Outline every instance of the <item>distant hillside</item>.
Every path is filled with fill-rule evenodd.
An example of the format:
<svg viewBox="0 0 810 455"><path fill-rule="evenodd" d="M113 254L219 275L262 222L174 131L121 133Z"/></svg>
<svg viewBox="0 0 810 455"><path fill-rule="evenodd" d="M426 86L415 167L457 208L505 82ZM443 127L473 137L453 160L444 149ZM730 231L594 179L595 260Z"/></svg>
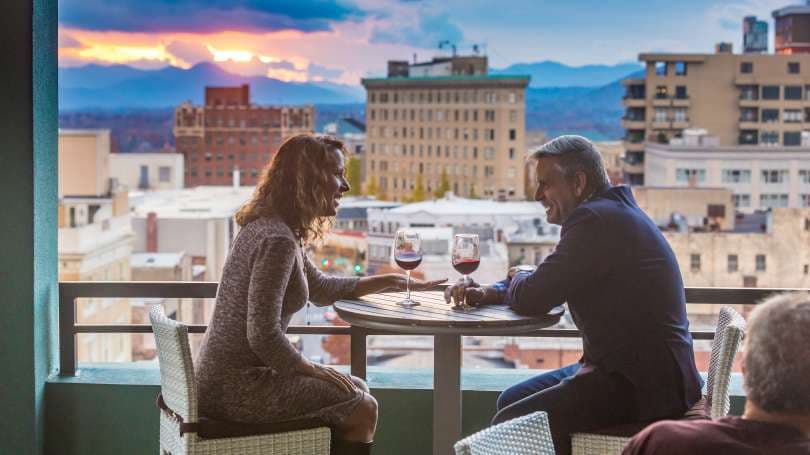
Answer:
<svg viewBox="0 0 810 455"><path fill-rule="evenodd" d="M90 65L77 68L59 68L59 101L61 110L126 109L148 109L174 107L187 99L198 104L202 103L205 85L234 86L246 83L251 85L251 101L262 104L305 104L328 103L351 103L364 101L364 91L359 87L327 83L295 83L257 76L249 77L232 74L211 63L200 63L186 70L173 67L150 71L139 70L123 65L108 66Z"/></svg>
<svg viewBox="0 0 810 455"><path fill-rule="evenodd" d="M502 69L490 69L493 74L527 74L531 76L530 86L535 87L600 87L615 81L641 69L641 65L637 63L626 63L614 65L588 65L575 67L552 61L544 61L532 63L518 63Z"/></svg>
<svg viewBox="0 0 810 455"><path fill-rule="evenodd" d="M60 126L64 128L110 128L117 148L123 152L173 146L172 129L173 108L185 100L201 104L205 85L235 85L249 82L253 101L260 104L314 104L316 109L316 131L322 131L325 124L345 115L364 120L365 115L363 88L330 84L307 84L289 83L262 77L244 77L231 74L212 64L199 64L187 70L172 68L149 71L139 70L122 65L106 67L94 65L60 69ZM643 72L635 66L635 72L626 73L608 83L598 86L529 87L527 91L526 112L526 129L546 131L548 137L568 133L582 134L594 140L619 139L623 132L620 123L622 113L621 98L625 92L619 80L629 77L643 77Z"/></svg>

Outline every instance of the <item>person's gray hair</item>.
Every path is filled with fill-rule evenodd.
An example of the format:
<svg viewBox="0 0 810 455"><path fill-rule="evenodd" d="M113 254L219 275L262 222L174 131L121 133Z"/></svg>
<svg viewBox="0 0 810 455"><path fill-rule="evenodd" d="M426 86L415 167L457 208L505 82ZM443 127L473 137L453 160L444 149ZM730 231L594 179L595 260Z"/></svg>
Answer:
<svg viewBox="0 0 810 455"><path fill-rule="evenodd" d="M772 297L756 307L749 317L745 349L745 376L744 381L748 399L759 408L771 413L810 414L810 342L810 293L798 292L782 294Z"/></svg>
<svg viewBox="0 0 810 455"><path fill-rule="evenodd" d="M583 172L587 178L586 193L601 190L611 184L601 155L596 149L591 141L584 137L576 135L562 135L546 143L529 155L530 159L537 160L547 157L556 157L560 168L568 180L572 179L577 172Z"/></svg>

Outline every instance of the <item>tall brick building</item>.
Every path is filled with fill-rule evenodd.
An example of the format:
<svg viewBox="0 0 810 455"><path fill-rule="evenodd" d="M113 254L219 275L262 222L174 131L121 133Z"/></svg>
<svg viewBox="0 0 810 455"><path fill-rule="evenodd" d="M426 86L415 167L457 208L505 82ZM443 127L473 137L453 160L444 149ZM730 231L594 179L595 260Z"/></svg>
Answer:
<svg viewBox="0 0 810 455"><path fill-rule="evenodd" d="M262 168L271 160L278 148L285 139L299 133L312 132L314 128L314 108L310 106L263 106L251 104L248 84L237 87L205 87L205 105L198 107L186 101L176 109L174 131L177 151L185 157L185 187L204 185L232 185L237 170L240 185L253 185L257 182Z"/></svg>

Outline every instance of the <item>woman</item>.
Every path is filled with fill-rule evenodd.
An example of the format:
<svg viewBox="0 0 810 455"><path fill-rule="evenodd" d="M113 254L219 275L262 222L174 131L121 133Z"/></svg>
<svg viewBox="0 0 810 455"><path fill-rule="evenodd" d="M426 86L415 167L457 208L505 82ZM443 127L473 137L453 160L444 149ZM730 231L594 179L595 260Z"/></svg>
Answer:
<svg viewBox="0 0 810 455"><path fill-rule="evenodd" d="M223 271L213 316L201 347L196 374L200 414L210 418L247 423L269 423L296 419L317 418L330 425L338 438L334 442L338 453L369 453L377 418L377 404L363 381L306 359L291 344L284 334L292 316L309 300L320 306L329 305L339 298L354 297L387 289L405 289L405 275L392 274L359 278L330 277L320 272L303 251L307 244L322 237L336 212L342 194L350 189L345 177L343 143L332 138L299 134L283 144L257 186L253 196L236 214L236 220L242 229L234 241ZM441 282L412 282L412 289L426 289Z"/></svg>

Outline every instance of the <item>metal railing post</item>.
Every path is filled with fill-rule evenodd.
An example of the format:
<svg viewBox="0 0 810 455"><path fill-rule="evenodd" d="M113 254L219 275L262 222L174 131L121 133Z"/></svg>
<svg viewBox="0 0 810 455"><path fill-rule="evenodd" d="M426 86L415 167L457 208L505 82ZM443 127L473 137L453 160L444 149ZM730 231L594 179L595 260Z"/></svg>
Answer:
<svg viewBox="0 0 810 455"><path fill-rule="evenodd" d="M362 327L356 326L352 326L350 330L350 370L352 375L365 380L367 376L367 339L368 331Z"/></svg>
<svg viewBox="0 0 810 455"><path fill-rule="evenodd" d="M77 371L77 344L76 335L74 331L76 319L76 296L60 283L59 290L59 355L60 361L59 376L75 376Z"/></svg>

